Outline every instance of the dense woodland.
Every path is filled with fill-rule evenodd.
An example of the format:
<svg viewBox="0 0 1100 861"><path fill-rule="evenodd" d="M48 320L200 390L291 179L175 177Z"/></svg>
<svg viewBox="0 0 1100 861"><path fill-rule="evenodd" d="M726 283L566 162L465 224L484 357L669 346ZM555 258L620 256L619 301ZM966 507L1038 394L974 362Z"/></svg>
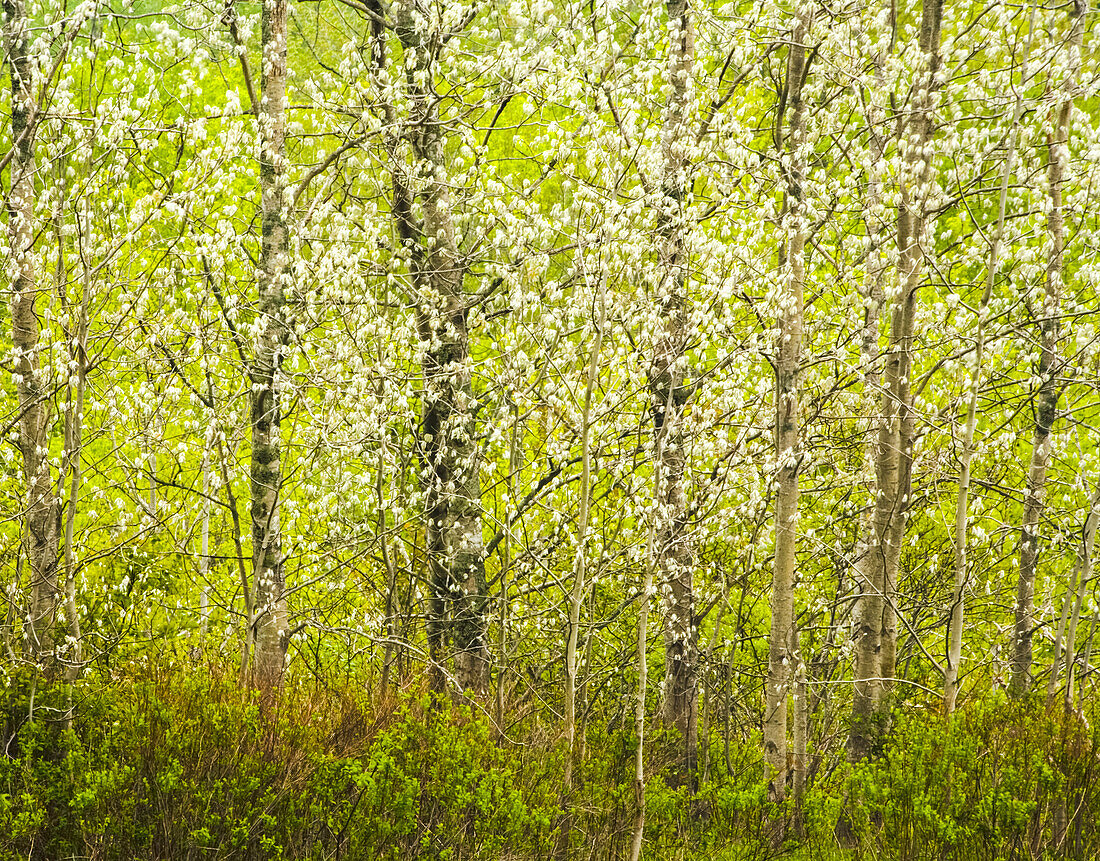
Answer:
<svg viewBox="0 0 1100 861"><path fill-rule="evenodd" d="M1092 570L1100 502L1100 33L1086 1L1013 3L1006 0L653 0L3 0L3 305L0 359L0 640L0 859L445 859L1090 858L1100 853L1099 579Z"/></svg>

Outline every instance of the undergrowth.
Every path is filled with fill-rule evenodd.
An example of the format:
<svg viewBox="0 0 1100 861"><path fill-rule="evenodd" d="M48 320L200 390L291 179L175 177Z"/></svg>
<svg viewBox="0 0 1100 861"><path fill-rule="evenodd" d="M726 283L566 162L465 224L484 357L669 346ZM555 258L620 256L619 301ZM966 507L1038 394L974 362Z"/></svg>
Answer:
<svg viewBox="0 0 1100 861"><path fill-rule="evenodd" d="M568 795L561 784L564 756L554 737L552 716L530 718L504 737L477 704L441 703L418 691L380 700L360 690L288 689L278 710L267 715L230 675L208 668L150 670L147 664L106 681L85 681L72 692L13 679L4 693L4 755L0 757L0 859L450 859L611 859L627 854L633 822L633 736L590 722L584 759ZM1047 714L1041 701L1014 703L993 695L971 703L950 721L930 712L899 711L880 756L854 767L819 770L805 801L805 834L778 843L775 829L792 811L769 805L756 737L734 740L729 757L717 757L697 791L672 778L678 741L656 728L648 763L645 855L650 858L764 861L781 855L810 859L1015 859L1100 856L1097 736L1080 715ZM843 811L856 837L842 848L833 834Z"/></svg>

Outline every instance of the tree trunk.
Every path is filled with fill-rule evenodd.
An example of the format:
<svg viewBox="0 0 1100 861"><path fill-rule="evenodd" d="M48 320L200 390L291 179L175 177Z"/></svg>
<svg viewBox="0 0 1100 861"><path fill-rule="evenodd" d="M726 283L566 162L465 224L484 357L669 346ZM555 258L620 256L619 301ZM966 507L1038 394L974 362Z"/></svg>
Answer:
<svg viewBox="0 0 1100 861"><path fill-rule="evenodd" d="M635 756L634 793L634 829L631 842L630 861L639 861L644 834L645 818L645 778L644 763L645 711L648 678L647 645L649 608L656 565L656 535L658 511L662 494L661 451L665 441L663 433L657 433L657 458L654 482L653 512L648 533L645 571L639 603L639 614L637 630L636 661L638 677L635 707L635 731L637 740Z"/></svg>
<svg viewBox="0 0 1100 861"><path fill-rule="evenodd" d="M957 491L955 529L955 576L949 625L949 640L947 662L944 668L944 712L949 715L955 710L962 650L962 633L965 615L965 594L968 578L968 503L977 419L977 408L985 346L985 336L989 305L1000 264L999 258L1005 224L1009 180L1013 169L1018 132L1023 106L1018 90L1001 179L997 221L991 244L983 292L979 306L974 357L967 404L966 422L962 447ZM1030 25L1021 70L1021 87L1028 81L1027 62L1033 29ZM1036 8L1032 6L1032 26Z"/></svg>
<svg viewBox="0 0 1100 861"><path fill-rule="evenodd" d="M56 669L59 539L61 514L48 460L50 413L40 360L39 321L35 305L40 289L32 255L36 232L34 223L36 166L34 148L38 113L33 94L33 67L28 37L28 22L24 0L3 0L4 38L12 90L11 134L14 146L10 162L11 189L7 199L11 286L12 356L13 376L19 406L18 439L26 491L21 530L23 551L30 573L30 599L24 629L27 655L52 676Z"/></svg>
<svg viewBox="0 0 1100 861"><path fill-rule="evenodd" d="M481 694L488 690L489 668L485 618L487 599L476 432L476 400L472 389L467 322L468 299L463 286L465 267L458 252L451 210L450 193L444 165L444 143L433 79L435 55L440 43L423 32L423 15L406 0L393 7L397 32L406 53L406 89L410 103L409 141L416 164L416 177L406 178L395 165L394 212L411 266L420 314L417 327L424 348L423 369L425 383L419 444L425 495L425 537L431 582L428 631L434 689L445 687L448 633L453 641L456 684ZM423 213L418 219L413 209L412 181L416 181Z"/></svg>
<svg viewBox="0 0 1100 861"><path fill-rule="evenodd" d="M285 311L285 290L289 280L285 132L287 57L287 0L266 0L262 5L262 94L257 121L259 129L262 232L258 290L259 295L258 322L252 370L251 434L252 438L250 481L253 552L254 614L255 637L252 681L269 707L275 703L282 684L288 633L284 565L279 513L282 478L281 459L279 370L287 341Z"/></svg>
<svg viewBox="0 0 1100 861"><path fill-rule="evenodd" d="M797 540L799 523L799 473L802 459L799 422L800 370L805 272L804 250L808 231L808 220L803 199L806 169L806 134L802 88L808 66L806 43L811 23L810 13L805 11L793 30L788 56L787 91L791 115L785 150L789 161L785 170L786 204L782 224L785 248L781 256L781 277L784 283L779 301L776 376L775 448L777 457L775 539L769 643L769 657L763 734L765 757L769 767L769 798L778 803L785 798L788 757L787 732L787 701L796 654L792 651L796 636L793 614Z"/></svg>
<svg viewBox="0 0 1100 861"><path fill-rule="evenodd" d="M875 539L880 533L875 520L881 438L871 426L866 431L864 459L870 487L870 507L861 520L855 566L860 595L855 615L852 722L847 747L849 759L855 762L864 758L869 751L872 734L868 725L881 694L881 624L884 588L884 559ZM880 388L882 372L879 348L879 327L883 304L886 261L883 247L886 241L885 213L878 212L883 207L884 141L879 129L885 122L885 111L876 103L876 97L885 90L885 59L881 53L875 57L875 89L869 100L868 119L871 155L867 192L867 224L870 246L862 293L865 310L861 347L864 401L870 401Z"/></svg>
<svg viewBox="0 0 1100 861"><path fill-rule="evenodd" d="M1047 470L1050 459L1050 435L1056 416L1060 393L1058 348L1061 330L1060 314L1065 236L1063 205L1063 187L1068 166L1068 130L1073 98L1067 95L1058 106L1054 130L1048 137L1048 171L1051 205L1047 218L1047 229L1052 244L1045 279L1045 298L1042 316L1039 322L1041 350L1038 369L1039 387L1035 400L1035 423L1022 512L1014 638L1011 665L1010 691L1017 697L1026 694L1031 688L1034 589L1039 549L1039 524L1043 508ZM1066 87L1071 93L1080 63L1080 47L1084 31L1085 4L1079 0L1075 0L1070 14L1073 20L1069 42L1073 57Z"/></svg>
<svg viewBox="0 0 1100 861"><path fill-rule="evenodd" d="M678 732L684 749L679 778L693 785L697 766L697 710L698 632L695 624L694 559L689 530L684 478L686 462L682 424L684 408L691 391L683 367L688 336L687 325L685 208L689 191L687 145L691 142L688 121L691 108L694 41L689 0L669 0L667 7L670 29L668 68L669 97L665 106L663 136L664 174L662 184L663 279L658 299L666 329L656 348L650 375L655 435L665 434L661 468L664 479L661 518L657 542L658 561L667 609L664 635L666 651L663 721Z"/></svg>
<svg viewBox="0 0 1100 861"><path fill-rule="evenodd" d="M886 365L880 439L879 504L876 513L880 548L884 562L884 598L881 637L881 658L882 698L876 706L880 715L888 710L895 671L896 643L896 610L894 601L910 503L915 422L911 380L917 299L924 277L928 224L925 210L932 171L930 142L935 129L933 110L940 60L939 56L943 0L923 0L920 45L927 64L925 84L917 90L908 131L908 157L904 165L898 221L899 289L891 319L890 350Z"/></svg>
<svg viewBox="0 0 1100 861"><path fill-rule="evenodd" d="M76 597L76 568L74 548L77 505L82 484L83 432L83 413L86 387L88 318L91 289L91 277L86 259L82 256L82 294L79 309L69 308L69 359L71 371L66 390L66 405L64 421L64 445L61 476L69 484L65 508L62 555L64 561L66 612L71 651L66 657L65 677L68 682L77 681L82 671L82 636ZM70 708L67 720L72 719L70 686L69 690ZM63 259L63 252L59 244L59 260Z"/></svg>
<svg viewBox="0 0 1100 861"><path fill-rule="evenodd" d="M200 557L199 561L201 585L200 602L200 649L205 649L205 643L209 630L210 608L209 600L210 594L210 571L211 565L210 548L211 500L211 466L210 461L211 433L209 429L205 441L202 463L203 487L202 517L200 530Z"/></svg>
<svg viewBox="0 0 1100 861"><path fill-rule="evenodd" d="M803 658L797 625L792 627L793 633L791 648L795 659L794 676L793 705L794 712L793 721L792 794L793 805L792 818L792 830L796 838L801 839L805 837L805 816L804 805L809 765L808 753L809 731L809 688L806 663Z"/></svg>
<svg viewBox="0 0 1100 861"><path fill-rule="evenodd" d="M573 784L573 771L576 757L577 701L577 649L580 618L586 586L587 562L586 548L591 498L591 452L590 439L592 404L598 373L606 316L606 302L604 294L604 276L600 273L600 314L590 352L588 370L581 419L581 462L582 468L577 531L577 546L574 562L573 580L569 606L568 633L565 656L565 715L567 746L564 782L565 792L571 791Z"/></svg>
<svg viewBox="0 0 1100 861"><path fill-rule="evenodd" d="M1073 599L1074 605L1066 638L1065 654L1066 670L1066 684L1063 699L1064 709L1067 715L1071 711L1076 661L1076 631L1079 623L1084 596L1092 575L1092 562L1094 553L1097 528L1100 521L1100 489L1091 500L1089 512L1084 527L1076 565L1076 569L1079 576L1079 583L1075 597L1072 589L1067 595L1067 601ZM1051 675L1057 677L1057 663Z"/></svg>

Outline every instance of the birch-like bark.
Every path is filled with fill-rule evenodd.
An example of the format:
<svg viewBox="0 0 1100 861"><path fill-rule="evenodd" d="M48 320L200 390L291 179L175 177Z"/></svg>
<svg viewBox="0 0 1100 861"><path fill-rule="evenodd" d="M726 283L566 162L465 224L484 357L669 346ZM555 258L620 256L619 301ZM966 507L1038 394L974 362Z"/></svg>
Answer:
<svg viewBox="0 0 1100 861"><path fill-rule="evenodd" d="M850 762L859 762L871 753L880 733L894 671L896 650L896 623L893 599L906 521L914 428L910 380L917 294L924 274L923 242L925 229L924 207L931 170L930 142L933 131L933 103L939 59L940 30L943 0L923 0L920 44L927 64L922 85L918 87L907 129L907 156L900 179L901 191L897 220L898 286L892 298L888 348L881 378L882 391L874 447L874 502L859 562L864 595L861 600L855 658L853 703L847 750ZM854 839L846 813L838 821L838 834L846 843Z"/></svg>
<svg viewBox="0 0 1100 861"><path fill-rule="evenodd" d="M87 370L87 337L91 279L85 256L82 252L83 270L81 303L70 331L69 360L70 373L66 393L66 405L64 425L64 447L61 475L68 484L65 512L62 557L64 561L66 612L71 647L67 660L65 675L68 681L76 681L82 670L82 635L76 597L75 576L76 572L74 544L76 511L82 482L83 432L83 415ZM72 716L70 703L69 721Z"/></svg>
<svg viewBox="0 0 1100 861"><path fill-rule="evenodd" d="M638 678L635 705L635 731L637 740L635 759L634 790L635 818L629 861L639 861L644 834L645 820L645 778L644 765L645 709L648 678L647 647L649 606L657 563L656 547L658 510L662 496L662 449L665 443L665 435L662 429L656 435L656 441L653 509L648 532L645 570L640 598L636 651L636 662Z"/></svg>
<svg viewBox="0 0 1100 861"><path fill-rule="evenodd" d="M785 247L781 253L783 290L779 300L777 337L775 445L777 461L774 564L772 584L768 674L765 687L764 742L765 757L769 767L769 798L777 802L785 798L788 758L787 729L787 702L795 659L794 593L799 515L799 473L802 459L799 421L800 371L805 273L804 252L809 224L803 199L807 161L806 120L802 92L808 64L806 43L811 23L811 10L803 9L792 33L788 56L787 88L790 122L783 155L786 204L782 223Z"/></svg>
<svg viewBox="0 0 1100 861"><path fill-rule="evenodd" d="M876 542L875 502L878 494L878 471L881 437L868 428L864 451L865 471L870 477L870 508L861 519L856 560L857 585L861 592L856 612L856 628L854 638L853 691L852 719L847 751L850 758L858 762L870 749L866 728L881 695L881 624L884 588L884 558ZM883 307L887 264L884 251L887 233L883 209L883 178L886 172L883 131L885 111L876 98L885 91L885 56L880 51L875 58L874 88L869 101L870 166L867 189L867 226L870 245L862 291L865 312L861 343L864 399L869 405L881 386L882 369L879 348L879 325Z"/></svg>
<svg viewBox="0 0 1100 861"><path fill-rule="evenodd" d="M792 823L792 830L797 838L801 839L805 837L805 817L804 805L809 766L808 748L809 732L809 687L806 663L803 658L797 626L793 626L793 634L791 648L795 660L793 696L792 700L794 713L793 717L792 798L793 802Z"/></svg>
<svg viewBox="0 0 1100 861"><path fill-rule="evenodd" d="M461 688L483 693L488 689L489 667L485 617L487 599L475 415L477 406L472 387L467 322L468 300L463 287L465 267L459 256L451 210L450 189L444 165L445 144L434 85L434 62L439 40L427 37L424 13L410 0L402 0L391 9L405 54L406 90L410 105L409 139L418 175L406 178L395 164L393 210L409 259L419 308L418 331L424 347L423 369L425 385L419 443L425 489L425 539L431 579L428 636L433 669L432 684L438 692L445 686L448 633L453 638L456 681ZM412 181L416 181L423 214L419 218L414 211Z"/></svg>
<svg viewBox="0 0 1100 861"><path fill-rule="evenodd" d="M596 386L604 330L606 323L606 299L604 293L604 277L600 275L599 318L596 322L595 337L591 345L581 420L581 480L577 532L577 548L574 560L573 581L569 606L569 626L565 657L565 715L567 746L564 781L566 791L572 789L576 755L577 703L577 646L581 611L586 588L587 558L586 547L590 510L592 461L590 440L592 404Z"/></svg>
<svg viewBox="0 0 1100 861"><path fill-rule="evenodd" d="M12 91L11 136L14 143L10 161L10 190L7 199L13 357L12 370L19 407L18 446L21 456L26 494L21 525L22 550L30 577L29 602L24 631L26 650L29 658L45 668L49 675L56 669L56 628L59 599L58 570L60 511L48 460L50 413L40 359L40 325L35 305L40 289L32 252L35 240L35 158L36 110L33 91L33 68L28 35L28 21L24 0L3 0L5 50Z"/></svg>
<svg viewBox="0 0 1100 861"><path fill-rule="evenodd" d="M503 738L504 728L505 690L509 672L508 635L509 621L510 580L512 569L512 534L514 511L513 507L516 503L516 488L519 483L522 468L521 453L519 405L511 400L513 426L509 451L509 467L507 479L505 483L508 501L505 516L505 530L502 549L499 595L498 642L498 653L499 669L496 687L496 721L498 734Z"/></svg>
<svg viewBox="0 0 1100 861"><path fill-rule="evenodd" d="M658 564L666 606L664 638L666 650L663 720L679 733L684 752L680 768L682 779L693 784L697 765L697 707L698 635L695 623L694 556L687 520L687 499L684 485L686 461L682 423L685 405L691 390L682 364L688 339L687 326L685 206L688 202L690 165L687 150L692 138L688 125L691 104L694 39L689 0L669 0L667 7L669 34L668 80L669 90L663 121L662 231L663 235L662 284L658 300L665 329L655 351L650 376L655 435L666 434L662 452L663 497L659 509L661 520L657 540Z"/></svg>
<svg viewBox="0 0 1100 861"><path fill-rule="evenodd" d="M915 422L911 380L917 299L924 277L928 226L926 207L932 174L931 141L935 128L934 116L935 98L939 85L941 26L944 0L923 0L920 43L927 67L923 82L916 90L907 139L907 158L903 167L898 221L899 289L891 316L890 347L886 362L879 442L879 495L876 508L876 534L884 562L884 595L880 667L883 696L876 706L879 713L887 710L895 672L896 642L896 615L894 598L910 503Z"/></svg>
<svg viewBox="0 0 1100 861"><path fill-rule="evenodd" d="M979 304L973 365L970 381L966 417L957 488L955 527L954 582L949 626L947 660L944 670L944 710L949 716L955 709L962 652L963 628L965 613L965 595L968 579L968 502L971 480L971 467L977 423L977 403L979 394L989 305L1000 264L1000 252L1005 224L1009 180L1013 169L1019 125L1023 108L1020 90L1017 90L1005 160L1001 177L997 221L991 241L983 293ZM1021 91L1028 81L1028 58L1036 8L1033 4L1027 41L1021 66Z"/></svg>
<svg viewBox="0 0 1100 861"><path fill-rule="evenodd" d="M200 597L200 645L204 647L209 628L210 610L209 596L210 572L210 538L211 504L210 493L211 489L210 436L208 431L202 462L202 517L200 531L200 578L202 582Z"/></svg>
<svg viewBox="0 0 1100 861"><path fill-rule="evenodd" d="M250 477L253 566L254 636L253 682L267 705L272 705L281 690L288 634L284 565L279 515L282 475L278 375L286 343L285 292L288 281L288 246L285 129L287 58L287 0L263 0L261 18L262 53L261 96L258 117L262 227L262 238L258 284L259 304L252 370L251 423L252 447Z"/></svg>
<svg viewBox="0 0 1100 861"><path fill-rule="evenodd" d="M1039 388L1035 398L1035 423L1022 512L1014 637L1011 666L1010 691L1017 697L1027 693L1031 688L1032 644L1034 625L1034 590L1039 549L1039 524L1043 508L1047 471L1050 459L1050 436L1056 417L1061 388L1059 378L1059 343L1061 332L1060 310L1064 265L1065 229L1063 207L1063 187L1069 159L1068 145L1069 123L1073 105L1072 93L1080 65L1080 50L1084 29L1086 7L1082 0L1074 0L1071 12L1072 22L1069 43L1071 58L1065 96L1057 107L1054 128L1048 138L1048 172L1051 206L1046 220L1051 247L1046 273L1044 305L1039 325L1040 331Z"/></svg>
<svg viewBox="0 0 1100 861"><path fill-rule="evenodd" d="M1067 602L1073 598L1073 610L1066 635L1065 652L1066 678L1063 700L1064 709L1068 713L1072 707L1076 660L1076 633L1080 618L1085 594L1092 577L1092 562L1094 554L1097 528L1100 523L1100 490L1097 490L1091 501L1089 512L1085 523L1075 568L1079 580L1075 597L1072 585L1067 597ZM1052 679L1056 679L1058 672L1057 658L1052 673Z"/></svg>
<svg viewBox="0 0 1100 861"><path fill-rule="evenodd" d="M377 519L381 555L386 574L386 581L384 607L386 641L384 646L380 685L381 698L389 697L397 634L395 620L396 588L397 573L395 564L390 551L390 529L387 516L387 507L384 490L385 468L387 446L385 436L379 446L377 473L375 479L375 495L378 508ZM379 397L383 395L381 381L379 387Z"/></svg>

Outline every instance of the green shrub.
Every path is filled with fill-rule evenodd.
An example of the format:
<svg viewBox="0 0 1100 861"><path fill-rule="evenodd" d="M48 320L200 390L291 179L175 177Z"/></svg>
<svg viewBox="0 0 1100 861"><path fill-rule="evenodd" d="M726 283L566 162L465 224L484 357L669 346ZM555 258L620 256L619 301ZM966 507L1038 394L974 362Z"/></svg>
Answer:
<svg viewBox="0 0 1100 861"><path fill-rule="evenodd" d="M947 719L923 712L900 712L882 758L864 762L851 769L848 779L848 812L870 855L915 861L946 858L987 859L1038 857L1047 852L1065 852L1081 857L1094 857L1099 844L1091 812L1099 802L1092 777L1100 764L1097 740L1076 715L1048 714L1040 701L1014 702L994 695Z"/></svg>
<svg viewBox="0 0 1100 861"><path fill-rule="evenodd" d="M279 715L267 719L232 681L215 676L172 672L95 690L88 688L72 729L45 719L18 727L17 755L0 758L0 858L191 859L268 859L329 858L337 853L374 859L497 857L505 848L540 856L548 845L550 814L544 808L529 806L515 780L515 764L491 738L487 720L466 708L429 708L425 701L413 699L386 716L369 715L362 702L346 702L330 719L320 720L306 697L296 703L292 695ZM9 690L9 705L26 701ZM348 723L359 725L360 736L348 732Z"/></svg>

